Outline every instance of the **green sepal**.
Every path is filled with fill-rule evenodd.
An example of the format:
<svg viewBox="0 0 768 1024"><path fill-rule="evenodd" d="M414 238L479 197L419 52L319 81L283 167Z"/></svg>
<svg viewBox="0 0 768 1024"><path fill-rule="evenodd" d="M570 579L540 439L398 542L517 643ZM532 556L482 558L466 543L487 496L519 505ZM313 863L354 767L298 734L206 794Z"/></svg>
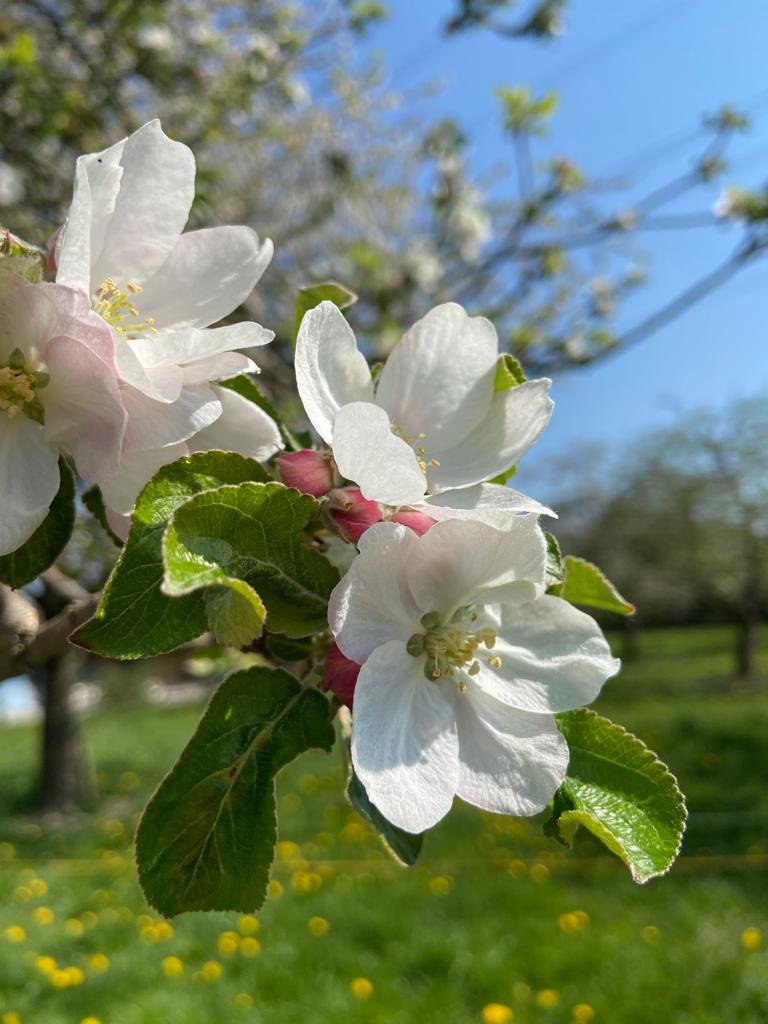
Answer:
<svg viewBox="0 0 768 1024"><path fill-rule="evenodd" d="M331 281L299 287L295 312L294 327L294 339L296 338L304 315L324 301L331 301L342 311L356 302L358 298L357 294L339 283Z"/></svg>
<svg viewBox="0 0 768 1024"><path fill-rule="evenodd" d="M545 574L545 585L547 593L559 595L564 575L562 556L557 538L551 533L544 531L547 549L547 556Z"/></svg>
<svg viewBox="0 0 768 1024"><path fill-rule="evenodd" d="M515 357L508 353L504 353L498 358L496 373L494 381L494 388L495 392L505 391L524 383L527 379L520 363Z"/></svg>

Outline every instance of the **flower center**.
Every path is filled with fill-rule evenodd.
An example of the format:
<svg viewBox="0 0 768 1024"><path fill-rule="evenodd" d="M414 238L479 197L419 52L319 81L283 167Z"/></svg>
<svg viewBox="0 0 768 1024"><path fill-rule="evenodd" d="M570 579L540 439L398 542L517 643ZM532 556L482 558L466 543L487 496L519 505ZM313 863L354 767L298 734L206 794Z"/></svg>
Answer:
<svg viewBox="0 0 768 1024"><path fill-rule="evenodd" d="M425 447L420 444L426 437L425 433L420 433L414 436L405 432L399 424L391 424L391 429L394 434L399 437L412 447L416 453L418 465L422 472L426 473L428 466L435 468L440 467L440 462L436 459L428 457Z"/></svg>
<svg viewBox="0 0 768 1024"><path fill-rule="evenodd" d="M157 333L153 318L149 317L139 320L140 313L136 305L136 296L142 292L141 286L132 282L126 284L127 291L119 290L112 278L107 278L96 291L92 299L92 309L125 338L133 338L145 332Z"/></svg>
<svg viewBox="0 0 768 1024"><path fill-rule="evenodd" d="M460 691L464 692L466 688L464 676L475 676L480 670L482 660L494 667L501 667L501 658L487 656L484 652L492 650L496 642L496 634L491 628L483 628L473 631L472 627L479 617L474 610L465 608L458 611L448 623L443 623L440 614L432 611L422 617L421 622L425 632L412 634L406 646L408 653L415 658L425 655L424 673L428 679L435 680L444 677L454 678Z"/></svg>
<svg viewBox="0 0 768 1024"><path fill-rule="evenodd" d="M26 357L18 347L11 352L6 365L0 365L0 411L5 412L9 418L14 418L20 411L39 424L44 424L44 409L36 394L49 383L49 375L45 372L29 368L26 363Z"/></svg>

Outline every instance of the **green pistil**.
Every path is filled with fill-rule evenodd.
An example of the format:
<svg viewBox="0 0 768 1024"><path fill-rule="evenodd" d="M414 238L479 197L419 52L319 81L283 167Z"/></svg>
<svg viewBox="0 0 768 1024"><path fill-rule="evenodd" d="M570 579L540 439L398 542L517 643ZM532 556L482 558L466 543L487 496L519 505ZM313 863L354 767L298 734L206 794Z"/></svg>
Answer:
<svg viewBox="0 0 768 1024"><path fill-rule="evenodd" d="M14 418L18 413L22 412L36 423L44 424L44 409L36 393L46 387L50 379L48 373L29 369L26 364L26 358L21 349L16 348L9 354L7 365L0 365L0 412L5 412L9 418Z"/></svg>

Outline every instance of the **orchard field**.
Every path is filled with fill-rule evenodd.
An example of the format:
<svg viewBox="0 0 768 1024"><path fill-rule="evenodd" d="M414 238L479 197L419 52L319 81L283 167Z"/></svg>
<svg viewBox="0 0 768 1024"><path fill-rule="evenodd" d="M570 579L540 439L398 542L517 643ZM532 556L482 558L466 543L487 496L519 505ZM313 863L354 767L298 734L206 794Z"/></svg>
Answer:
<svg viewBox="0 0 768 1024"><path fill-rule="evenodd" d="M130 852L137 812L194 728L200 708L157 710L141 706L95 714L84 721L98 774L100 797L93 814L43 827L27 805L38 743L37 730L15 726L0 733L0 1020L5 1024L204 1024L242 1020L246 1024L411 1024L588 1024L762 1024L768 1017L768 752L768 643L763 646L760 676L748 685L730 679L732 636L728 628L650 630L639 638L639 654L608 687L595 707L639 734L672 767L689 799L690 821L682 857L668 877L637 887L622 866L582 835L573 854L542 837L540 821L515 822L459 806L428 838L419 866L407 872L396 866L343 800L340 753L308 757L282 775L279 787L281 835L267 903L258 916L188 915L166 924L146 909L136 884Z"/></svg>

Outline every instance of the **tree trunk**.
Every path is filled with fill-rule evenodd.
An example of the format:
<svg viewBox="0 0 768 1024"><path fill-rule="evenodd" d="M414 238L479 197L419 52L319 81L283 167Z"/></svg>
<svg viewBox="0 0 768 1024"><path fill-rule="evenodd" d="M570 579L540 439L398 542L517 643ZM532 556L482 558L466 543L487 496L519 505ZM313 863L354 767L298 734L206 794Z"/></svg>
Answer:
<svg viewBox="0 0 768 1024"><path fill-rule="evenodd" d="M44 812L64 812L91 803L94 795L93 773L81 730L70 705L71 687L77 680L83 658L80 652L73 649L48 662L40 669L39 680L44 702L44 719L42 733L40 788L40 801Z"/></svg>
<svg viewBox="0 0 768 1024"><path fill-rule="evenodd" d="M739 678L746 680L752 679L755 675L760 636L760 621L759 610L755 605L748 608L745 608L740 625L736 651L737 661L737 673Z"/></svg>

